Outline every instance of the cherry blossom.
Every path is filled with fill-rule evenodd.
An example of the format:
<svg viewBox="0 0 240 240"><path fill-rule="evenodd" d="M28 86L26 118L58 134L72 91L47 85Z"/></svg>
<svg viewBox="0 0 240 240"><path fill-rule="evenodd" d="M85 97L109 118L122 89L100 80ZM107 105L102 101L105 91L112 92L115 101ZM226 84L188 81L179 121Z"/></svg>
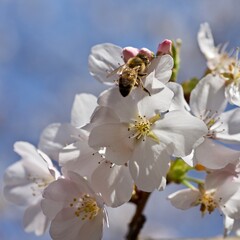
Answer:
<svg viewBox="0 0 240 240"><path fill-rule="evenodd" d="M212 73L220 74L228 70L228 66L233 62L234 62L234 58L230 57L226 51L227 44L219 45L220 46L215 46L214 39L212 33L212 32L208 23L204 23L200 25L200 28L198 34L198 42L200 49L206 58L207 60L207 65L209 69Z"/></svg>
<svg viewBox="0 0 240 240"><path fill-rule="evenodd" d="M180 190L168 196L168 198L173 206L180 209L185 210L195 206L200 206L200 210L203 216L208 212L210 215L217 207L221 213L226 217L232 219L240 219L240 181L240 169L239 167L240 161L239 157L231 159L231 154L228 159L229 164L224 167L224 168L213 171L206 175L205 184L199 184L198 188L192 187L188 189ZM226 225L229 230L231 226L230 221L227 219Z"/></svg>
<svg viewBox="0 0 240 240"><path fill-rule="evenodd" d="M214 41L210 27L207 22L203 24L201 24L200 29L198 33L198 40L199 46L202 52L205 56L207 60L207 64L209 69L211 73L218 75L225 80L225 95L229 103L240 106L240 73L238 55L239 49L236 50L236 58L229 55L225 50L227 45L226 44L221 47L220 46L216 47L214 44Z"/></svg>
<svg viewBox="0 0 240 240"><path fill-rule="evenodd" d="M148 78L149 82L148 89L156 93L150 96L141 95L141 92L136 90L136 94L132 94L126 98L121 97L118 90L115 88L108 90L101 95L98 101L100 106L108 106L120 118L111 123L106 116L106 124L101 124L92 129L89 139L89 145L94 148L106 147L106 158L118 165L123 165L128 163L130 171L135 183L139 189L146 191L152 191L155 189L161 189L165 187L165 179L169 166L171 155L180 156L185 156L190 154L195 143L207 132L207 128L201 120L192 116L185 111L174 111L166 112L170 105L173 94L165 85L158 81L156 84L154 76L150 74L152 77L152 83Z"/></svg>
<svg viewBox="0 0 240 240"><path fill-rule="evenodd" d="M101 197L94 192L87 181L82 177L76 173L72 172L66 172L65 178L61 178L51 183L45 190L43 194L42 207L44 214L51 220L50 233L53 240L63 240L67 239L72 240L83 239L90 240L101 239L102 235L104 222L108 225L108 221L103 201Z"/></svg>
<svg viewBox="0 0 240 240"><path fill-rule="evenodd" d="M240 109L238 108L223 112L226 109L227 101L224 96L225 82L218 76L214 76L209 74L200 81L195 88L191 93L190 98L190 106L192 114L199 118L203 120L209 130L205 137L205 141L195 149L195 161L202 164L204 162L204 166L208 168L212 164L212 160L209 157L209 152L208 150L211 145L211 143L208 139L221 141L225 143L240 143L240 125L238 124L240 120ZM209 159L208 161L203 160L205 159Z"/></svg>
<svg viewBox="0 0 240 240"><path fill-rule="evenodd" d="M42 193L45 188L53 181L58 178L60 174L53 166L51 161L45 154L38 150L32 145L26 142L16 142L14 145L14 151L20 155L22 159L7 168L5 172L4 179L4 194L7 200L21 206L25 206L26 210L24 216L24 228L26 232L33 232L37 235L41 235L45 232L48 227L49 223L49 219L43 215L41 208Z"/></svg>
<svg viewBox="0 0 240 240"><path fill-rule="evenodd" d="M197 84L195 78L181 84L176 82L179 70L181 40L173 41L166 39L159 44L155 53L147 48L137 48L129 46L123 48L110 43L99 44L92 47L88 60L90 75L102 83L111 86L97 97L84 93L75 95L69 123L54 123L47 126L41 134L38 149L26 142L16 142L13 149L21 156L20 160L7 168L4 175L4 194L7 200L25 208L24 219L24 230L41 236L48 228L52 240L100 240L103 236L103 227L109 223L105 207L116 208L128 202L135 204L136 211L130 223L127 238L137 238L145 219L143 211L151 193L155 190L164 190L167 184L181 184L189 187L171 194L168 198L174 207L184 210L198 206L202 215L211 214L217 209L224 218L224 237L238 228L240 216L240 152L223 144L240 144L240 69L237 48L235 57L226 52L227 44L216 46L209 24L203 23L198 33L198 44L207 61L207 69ZM190 170L204 171L203 180L188 175ZM229 103L235 105L233 109L228 109ZM56 169L50 158L55 160ZM60 174L56 168L60 169Z"/></svg>

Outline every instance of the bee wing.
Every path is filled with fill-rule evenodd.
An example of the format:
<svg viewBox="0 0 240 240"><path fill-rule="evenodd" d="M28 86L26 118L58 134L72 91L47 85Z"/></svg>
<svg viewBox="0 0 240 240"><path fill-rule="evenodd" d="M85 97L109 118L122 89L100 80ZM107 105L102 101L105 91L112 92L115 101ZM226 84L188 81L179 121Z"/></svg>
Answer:
<svg viewBox="0 0 240 240"><path fill-rule="evenodd" d="M125 68L126 66L126 64L122 65L117 68L111 72L107 75L107 78L112 76L116 74L121 74Z"/></svg>

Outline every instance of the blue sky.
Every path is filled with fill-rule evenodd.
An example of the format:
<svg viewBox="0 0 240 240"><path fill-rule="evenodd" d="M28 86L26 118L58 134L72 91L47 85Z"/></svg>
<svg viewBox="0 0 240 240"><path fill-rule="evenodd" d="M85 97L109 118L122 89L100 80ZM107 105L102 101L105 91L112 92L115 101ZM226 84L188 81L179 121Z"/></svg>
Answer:
<svg viewBox="0 0 240 240"><path fill-rule="evenodd" d="M87 59L92 46L99 43L109 42L122 46L146 47L155 51L159 42L166 38L172 39L181 38L183 42L181 53L182 59L179 80L182 81L194 76L200 77L205 69L205 62L197 46L196 37L200 23L207 21L211 25L216 43L229 42L229 49L239 46L240 34L239 28L240 22L239 10L240 4L239 0L207 0L197 1L187 0L183 1L175 0L121 1L99 0L21 0L0 0L0 166L0 174L1 180L5 168L20 158L13 151L13 143L20 140L27 141L37 145L40 133L47 125L53 122L69 122L71 106L76 93L87 92L98 95L105 87L91 77L88 72ZM146 211L149 220L143 231L144 236L163 237L209 237L222 233L222 220L217 212L202 219L197 209L184 212L174 209L165 199L168 193L173 192L176 187L171 187L164 192L153 194ZM35 239L50 239L48 235L38 238L31 234L25 234L21 227L22 211L3 200L0 193L0 240ZM128 222L128 212L133 211L130 204L109 213L111 228L107 231L104 239L111 239L112 233L122 239Z"/></svg>

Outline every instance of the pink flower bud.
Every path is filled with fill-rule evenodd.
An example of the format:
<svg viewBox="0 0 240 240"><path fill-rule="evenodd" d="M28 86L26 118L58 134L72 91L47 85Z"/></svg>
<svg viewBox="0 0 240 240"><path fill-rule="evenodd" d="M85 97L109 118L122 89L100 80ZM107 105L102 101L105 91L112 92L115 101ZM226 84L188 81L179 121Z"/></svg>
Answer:
<svg viewBox="0 0 240 240"><path fill-rule="evenodd" d="M154 55L154 53L153 52L146 48L141 48L139 52L139 54L143 54L147 56L150 61L153 59Z"/></svg>
<svg viewBox="0 0 240 240"><path fill-rule="evenodd" d="M166 39L161 43L159 44L157 52L157 55L171 54L172 42L171 40Z"/></svg>
<svg viewBox="0 0 240 240"><path fill-rule="evenodd" d="M132 47L125 47L122 52L124 61L127 62L130 58L134 57L139 53L139 49Z"/></svg>

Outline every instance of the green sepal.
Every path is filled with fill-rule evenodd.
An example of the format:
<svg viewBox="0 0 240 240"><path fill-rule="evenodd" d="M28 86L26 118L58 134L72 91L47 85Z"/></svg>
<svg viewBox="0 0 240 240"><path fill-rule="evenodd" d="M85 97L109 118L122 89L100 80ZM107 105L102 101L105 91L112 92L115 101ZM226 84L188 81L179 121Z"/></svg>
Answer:
<svg viewBox="0 0 240 240"><path fill-rule="evenodd" d="M177 158L177 159L172 161L171 164L170 168L167 175L167 181L168 183L172 183L173 182L177 184L181 184L183 180L184 180L186 175L188 171L194 169L187 164L181 158Z"/></svg>
<svg viewBox="0 0 240 240"><path fill-rule="evenodd" d="M174 64L174 66L172 70L172 74L170 80L170 81L175 82L177 81L177 77L180 67L180 51L181 45L182 43L180 39L178 39L174 42L175 41L172 41L172 45L171 54L173 58Z"/></svg>

